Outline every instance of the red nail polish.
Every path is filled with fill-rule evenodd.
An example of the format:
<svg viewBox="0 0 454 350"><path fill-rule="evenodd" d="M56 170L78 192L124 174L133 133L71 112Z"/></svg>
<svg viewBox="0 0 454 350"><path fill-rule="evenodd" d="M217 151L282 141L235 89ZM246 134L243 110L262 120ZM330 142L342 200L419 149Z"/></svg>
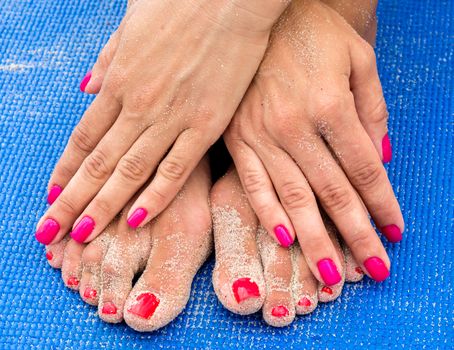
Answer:
<svg viewBox="0 0 454 350"><path fill-rule="evenodd" d="M375 281L380 282L385 280L390 274L389 270L381 259L377 257L369 257L364 263L364 265L369 274Z"/></svg>
<svg viewBox="0 0 454 350"><path fill-rule="evenodd" d="M73 277L68 278L67 283L68 286L78 286L79 282L79 281L76 277L72 276Z"/></svg>
<svg viewBox="0 0 454 350"><path fill-rule="evenodd" d="M92 74L92 72L90 71L88 71L82 80L80 84L80 90L81 92L85 92L85 89L91 78Z"/></svg>
<svg viewBox="0 0 454 350"><path fill-rule="evenodd" d="M383 137L382 142L382 149L383 159L383 163L389 163L392 159L392 149L388 133Z"/></svg>
<svg viewBox="0 0 454 350"><path fill-rule="evenodd" d="M145 319L149 319L154 313L160 302L160 301L154 294L150 293L142 293L136 298L136 302L127 310L131 313Z"/></svg>
<svg viewBox="0 0 454 350"><path fill-rule="evenodd" d="M298 304L300 306L305 307L309 307L313 304L312 303L310 299L306 297L302 297L299 301Z"/></svg>
<svg viewBox="0 0 454 350"><path fill-rule="evenodd" d="M392 225L388 225L381 228L380 230L385 236L389 242L393 243L397 243L401 241L402 239L402 235L401 231L398 226L397 226L393 224Z"/></svg>
<svg viewBox="0 0 454 350"><path fill-rule="evenodd" d="M70 235L76 241L80 243L83 243L88 237L91 234L95 227L95 222L91 217L87 216L84 216L80 221L73 230Z"/></svg>
<svg viewBox="0 0 454 350"><path fill-rule="evenodd" d="M135 229L136 228L140 225L147 216L148 214L147 210L143 208L137 208L128 219L127 222L130 227Z"/></svg>
<svg viewBox="0 0 454 350"><path fill-rule="evenodd" d="M335 264L331 259L327 258L319 261L317 264L321 277L326 285L329 286L335 285L341 281L341 277Z"/></svg>
<svg viewBox="0 0 454 350"><path fill-rule="evenodd" d="M283 247L289 247L293 242L294 241L287 228L283 225L278 225L274 228L274 232L278 240Z"/></svg>
<svg viewBox="0 0 454 350"><path fill-rule="evenodd" d="M364 274L363 270L359 267L356 267L355 270L358 274Z"/></svg>
<svg viewBox="0 0 454 350"><path fill-rule="evenodd" d="M281 305L274 307L273 308L271 312L272 316L277 317L284 317L289 315L289 311L285 306Z"/></svg>
<svg viewBox="0 0 454 350"><path fill-rule="evenodd" d="M58 197L62 192L62 188L58 185L53 185L50 190L48 194L47 201L49 205L53 204Z"/></svg>
<svg viewBox="0 0 454 350"><path fill-rule="evenodd" d="M35 234L35 239L36 237L37 241L45 245L49 245L53 240L56 236L60 229L60 226L56 220L52 219L49 218L44 221L38 229Z"/></svg>
<svg viewBox="0 0 454 350"><path fill-rule="evenodd" d="M261 296L259 290L258 285L249 278L241 278L237 280L232 284L232 290L237 303L240 303L245 300L251 298L257 298Z"/></svg>
<svg viewBox="0 0 454 350"><path fill-rule="evenodd" d="M333 290L329 287L328 286L324 286L321 290L323 292L331 295L333 294Z"/></svg>
<svg viewBox="0 0 454 350"><path fill-rule="evenodd" d="M111 315L113 315L117 313L117 309L115 305L111 302L107 302L105 303L104 304L102 310L101 309L102 314Z"/></svg>
<svg viewBox="0 0 454 350"><path fill-rule="evenodd" d="M47 260L49 260L49 261L53 259L53 255L51 251L47 251L45 255Z"/></svg>
<svg viewBox="0 0 454 350"><path fill-rule="evenodd" d="M90 299L95 298L97 295L97 291L89 287L87 287L84 292L84 296L85 298Z"/></svg>

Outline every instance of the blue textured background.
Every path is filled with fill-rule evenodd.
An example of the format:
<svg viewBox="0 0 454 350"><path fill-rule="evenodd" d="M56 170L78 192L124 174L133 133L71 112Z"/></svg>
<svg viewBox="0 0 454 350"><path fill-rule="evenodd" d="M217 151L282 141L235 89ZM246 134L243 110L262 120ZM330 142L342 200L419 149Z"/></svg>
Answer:
<svg viewBox="0 0 454 350"><path fill-rule="evenodd" d="M0 348L148 348L152 347L171 348L308 348L381 348L385 347L450 348L453 342L453 222L453 61L454 35L453 30L454 0L430 0L381 1L380 10L380 26L378 44L379 66L391 116L390 126L394 157L389 173L406 217L407 227L403 243L387 247L393 264L391 279L379 285L368 281L356 285L350 285L336 302L320 307L313 315L299 319L286 329L268 328L261 320L261 315L238 317L224 310L215 297L211 284L212 263L207 264L196 278L190 303L182 315L169 326L153 334L143 335L130 330L124 324L114 326L103 323L96 316L95 309L83 303L77 295L64 287L59 273L47 265L42 248L33 238L35 222L45 210L46 182L74 126L92 98L78 92L78 83L125 12L123 1L105 0L33 0L0 0L0 251L1 255L0 304Z"/></svg>

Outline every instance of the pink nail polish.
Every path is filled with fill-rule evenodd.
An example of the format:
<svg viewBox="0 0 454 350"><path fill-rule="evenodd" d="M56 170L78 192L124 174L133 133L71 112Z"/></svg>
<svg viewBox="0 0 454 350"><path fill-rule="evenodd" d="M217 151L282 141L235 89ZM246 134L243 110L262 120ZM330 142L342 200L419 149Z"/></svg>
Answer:
<svg viewBox="0 0 454 350"><path fill-rule="evenodd" d="M35 239L36 237L37 241L45 245L47 245L51 243L56 236L60 229L60 226L56 220L52 219L49 218L44 221L38 229L35 234Z"/></svg>
<svg viewBox="0 0 454 350"><path fill-rule="evenodd" d="M392 149L388 133L383 137L382 142L382 149L383 159L383 163L389 163L392 159Z"/></svg>
<svg viewBox="0 0 454 350"><path fill-rule="evenodd" d="M147 210L143 208L137 208L128 219L127 222L130 227L135 229L136 228L140 225L147 216L148 214Z"/></svg>
<svg viewBox="0 0 454 350"><path fill-rule="evenodd" d="M274 228L274 232L279 242L282 246L287 248L288 247L293 244L293 239L290 234L287 228L283 225L278 225Z"/></svg>
<svg viewBox="0 0 454 350"><path fill-rule="evenodd" d="M95 222L91 217L87 216L84 216L80 221L73 230L70 235L76 241L80 243L83 243L88 237L91 234L95 227Z"/></svg>
<svg viewBox="0 0 454 350"><path fill-rule="evenodd" d="M80 90L81 92L85 92L85 89L91 78L92 74L91 70L89 71L88 71L82 80L80 84Z"/></svg>
<svg viewBox="0 0 454 350"><path fill-rule="evenodd" d="M397 226L393 224L392 225L388 225L381 228L380 230L386 237L389 242L393 243L397 243L401 241L402 239L402 235L401 231L398 226Z"/></svg>
<svg viewBox="0 0 454 350"><path fill-rule="evenodd" d="M58 197L62 192L62 188L58 185L53 185L48 194L47 201L49 205L53 204Z"/></svg>
<svg viewBox="0 0 454 350"><path fill-rule="evenodd" d="M335 285L341 281L341 277L335 264L331 259L327 258L319 261L317 264L321 277L326 285L329 286Z"/></svg>
<svg viewBox="0 0 454 350"><path fill-rule="evenodd" d="M375 281L380 282L385 280L390 274L389 270L381 259L377 257L369 257L364 263L364 265L369 274Z"/></svg>

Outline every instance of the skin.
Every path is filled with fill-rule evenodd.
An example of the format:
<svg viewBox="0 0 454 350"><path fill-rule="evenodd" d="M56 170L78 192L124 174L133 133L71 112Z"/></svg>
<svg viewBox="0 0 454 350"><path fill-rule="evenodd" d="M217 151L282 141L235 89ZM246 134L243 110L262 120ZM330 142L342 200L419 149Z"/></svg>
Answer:
<svg viewBox="0 0 454 350"><path fill-rule="evenodd" d="M62 156L56 166L49 183L49 189L56 184L65 189L38 223L38 228L49 217L58 222L60 228L51 243L57 243L85 217L93 218L95 225L89 236L78 240L88 242L95 238L136 193L142 188L141 192L130 211L128 217L138 208L146 209L148 214L140 226L144 225L161 212L176 195L211 144L220 137L230 121L248 86L263 56L272 26L287 5L287 1L229 1L223 0L159 1L137 0L128 9L128 13L121 25L121 36L113 39L119 42L103 78L99 93L76 127ZM99 84L100 76L95 76L92 84ZM92 92L94 87L89 83L87 89Z"/></svg>

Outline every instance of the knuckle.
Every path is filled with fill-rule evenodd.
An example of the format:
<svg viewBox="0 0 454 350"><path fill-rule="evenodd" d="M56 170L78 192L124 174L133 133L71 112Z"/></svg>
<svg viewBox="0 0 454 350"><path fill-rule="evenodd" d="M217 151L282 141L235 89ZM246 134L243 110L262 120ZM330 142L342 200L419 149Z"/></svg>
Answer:
<svg viewBox="0 0 454 350"><path fill-rule="evenodd" d="M273 125L273 129L277 131L276 132L277 136L284 137L288 138L295 134L295 129L297 124L295 122L300 114L294 109L287 106L285 107L280 105L278 109L275 114Z"/></svg>
<svg viewBox="0 0 454 350"><path fill-rule="evenodd" d="M368 43L363 41L361 44L359 52L358 52L360 63L362 66L367 68L372 67L375 63L376 59L375 52L372 46Z"/></svg>
<svg viewBox="0 0 454 350"><path fill-rule="evenodd" d="M143 157L136 154L131 154L129 155L125 155L120 161L117 168L122 177L128 181L138 182L143 181L147 174L147 166L146 162Z"/></svg>
<svg viewBox="0 0 454 350"><path fill-rule="evenodd" d="M357 186L366 190L370 190L376 188L380 183L382 173L382 169L374 163L367 162L358 165L353 171L351 177L353 184Z"/></svg>
<svg viewBox="0 0 454 350"><path fill-rule="evenodd" d="M383 96L381 96L378 102L367 114L370 121L371 122L375 124L386 125L388 121L389 114L388 112L386 103Z"/></svg>
<svg viewBox="0 0 454 350"><path fill-rule="evenodd" d="M96 145L90 138L89 127L82 119L79 123L74 130L71 136L70 141L75 148L80 152L84 154L89 153L93 150Z"/></svg>
<svg viewBox="0 0 454 350"><path fill-rule="evenodd" d="M104 152L96 148L85 160L83 163L86 174L91 178L97 180L103 180L110 175L110 170L107 164L107 158Z"/></svg>
<svg viewBox="0 0 454 350"><path fill-rule="evenodd" d="M297 182L291 181L292 182L287 182L283 184L280 190L281 199L284 205L285 206L290 209L298 209L310 207L313 203L313 197L311 193L303 186Z"/></svg>
<svg viewBox="0 0 454 350"><path fill-rule="evenodd" d="M360 251L364 250L365 247L370 246L370 237L367 230L359 230L358 232L351 237L350 236L349 243L349 248L353 251Z"/></svg>
<svg viewBox="0 0 454 350"><path fill-rule="evenodd" d="M323 187L319 194L320 200L324 203L326 207L333 211L339 212L343 212L349 208L352 202L352 199L348 189L340 185L333 183L329 183Z"/></svg>
<svg viewBox="0 0 454 350"><path fill-rule="evenodd" d="M79 211L74 203L65 196L60 196L58 199L58 205L59 209L58 210L65 216L72 217L77 216Z"/></svg>
<svg viewBox="0 0 454 350"><path fill-rule="evenodd" d="M111 202L107 201L103 199L95 198L92 202L91 204L93 212L96 213L96 216L101 217L110 217L113 212L113 208Z"/></svg>
<svg viewBox="0 0 454 350"><path fill-rule="evenodd" d="M174 157L169 159L164 159L161 163L158 169L158 173L165 178L170 181L179 181L183 179L185 172L186 174L187 167L181 158L179 159Z"/></svg>
<svg viewBox="0 0 454 350"><path fill-rule="evenodd" d="M245 171L243 179L244 189L246 192L252 195L259 193L265 189L266 187L266 181L264 177L260 172L255 169L250 168Z"/></svg>

